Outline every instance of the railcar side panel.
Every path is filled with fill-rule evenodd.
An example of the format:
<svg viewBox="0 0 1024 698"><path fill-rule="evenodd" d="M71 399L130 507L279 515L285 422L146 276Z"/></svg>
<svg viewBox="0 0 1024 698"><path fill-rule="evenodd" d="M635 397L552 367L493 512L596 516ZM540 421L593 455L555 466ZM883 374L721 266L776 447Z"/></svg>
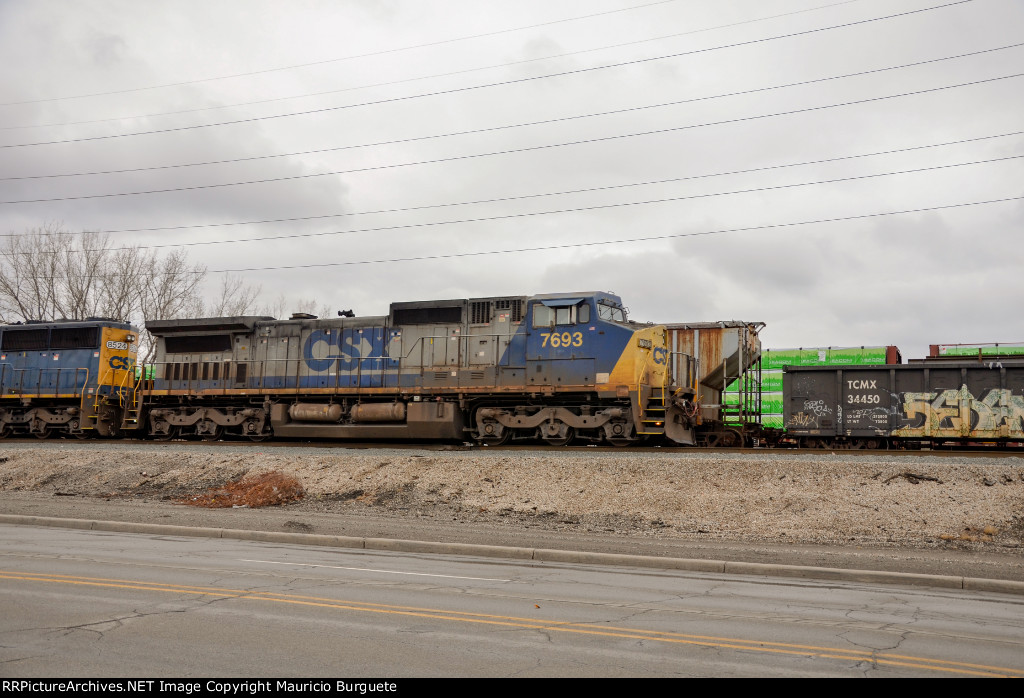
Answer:
<svg viewBox="0 0 1024 698"><path fill-rule="evenodd" d="M786 427L791 435L805 440L875 438L892 439L902 442L984 441L1015 442L1024 440L1024 362L973 362L941 365L909 364L839 368L821 367L788 367L783 383Z"/></svg>

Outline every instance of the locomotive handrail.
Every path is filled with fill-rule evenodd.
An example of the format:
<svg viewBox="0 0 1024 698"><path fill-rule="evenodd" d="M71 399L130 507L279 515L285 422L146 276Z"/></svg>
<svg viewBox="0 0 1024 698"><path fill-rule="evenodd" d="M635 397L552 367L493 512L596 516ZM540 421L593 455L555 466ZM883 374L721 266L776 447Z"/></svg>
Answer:
<svg viewBox="0 0 1024 698"><path fill-rule="evenodd" d="M85 396L89 381L89 369L85 367L85 380L82 386L80 396L80 406L83 411L86 407ZM77 383L77 377L76 380Z"/></svg>

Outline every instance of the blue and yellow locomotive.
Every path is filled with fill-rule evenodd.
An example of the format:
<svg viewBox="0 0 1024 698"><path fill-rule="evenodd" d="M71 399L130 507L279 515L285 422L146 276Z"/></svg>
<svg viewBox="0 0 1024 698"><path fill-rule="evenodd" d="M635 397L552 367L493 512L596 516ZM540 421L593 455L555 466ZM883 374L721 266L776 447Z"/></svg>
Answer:
<svg viewBox="0 0 1024 698"><path fill-rule="evenodd" d="M135 389L135 369L138 332L128 324L104 319L92 318L85 321L41 322L0 326L0 437L11 435L31 435L41 438L62 434L84 438L91 436L117 436L123 428L137 428L140 408Z"/></svg>
<svg viewBox="0 0 1024 698"><path fill-rule="evenodd" d="M189 435L212 439L231 433L258 440L273 435L284 437L377 439L474 439L495 445L514 439L541 439L557 446L578 439L624 445L659 434L679 443L693 443L691 358L669 353L665 327L629 322L620 298L607 292L580 293L392 303L387 316L322 319L299 313L287 321L255 316L154 321L147 326L156 339L156 357L140 386L148 433L158 439Z"/></svg>

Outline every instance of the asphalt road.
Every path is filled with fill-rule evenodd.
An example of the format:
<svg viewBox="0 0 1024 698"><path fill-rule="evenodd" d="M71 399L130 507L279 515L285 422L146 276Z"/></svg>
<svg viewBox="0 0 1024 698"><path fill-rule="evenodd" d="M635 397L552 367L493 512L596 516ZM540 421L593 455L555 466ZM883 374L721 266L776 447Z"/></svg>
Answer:
<svg viewBox="0 0 1024 698"><path fill-rule="evenodd" d="M526 676L1024 676L1024 598L996 593L849 582L717 574L444 555L422 555L207 538L105 532L4 525L0 543L0 655L6 677L49 676L246 676Z"/></svg>

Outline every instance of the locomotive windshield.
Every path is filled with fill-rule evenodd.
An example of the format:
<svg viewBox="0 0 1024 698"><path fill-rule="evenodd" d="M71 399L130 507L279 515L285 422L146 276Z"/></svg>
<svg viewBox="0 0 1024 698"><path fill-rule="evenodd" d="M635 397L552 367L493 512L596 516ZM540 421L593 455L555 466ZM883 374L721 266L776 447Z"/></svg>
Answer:
<svg viewBox="0 0 1024 698"><path fill-rule="evenodd" d="M625 312L622 308L606 304L605 302L598 302L598 314L601 319L616 322L625 323L626 319Z"/></svg>

